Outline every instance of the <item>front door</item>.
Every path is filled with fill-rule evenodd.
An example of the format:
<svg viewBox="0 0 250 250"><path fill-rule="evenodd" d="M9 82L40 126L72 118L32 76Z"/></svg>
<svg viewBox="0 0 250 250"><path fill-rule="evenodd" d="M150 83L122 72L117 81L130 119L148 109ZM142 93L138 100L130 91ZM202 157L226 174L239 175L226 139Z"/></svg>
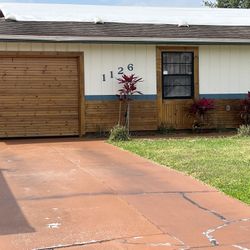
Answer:
<svg viewBox="0 0 250 250"><path fill-rule="evenodd" d="M198 97L199 93L198 88L198 49L188 47L184 48L176 47L178 48L158 47L158 66L157 64L158 71L158 99L159 119L159 123L163 124L167 127L177 129L187 129L192 128L192 119L188 115L188 107L192 104L194 99Z"/></svg>

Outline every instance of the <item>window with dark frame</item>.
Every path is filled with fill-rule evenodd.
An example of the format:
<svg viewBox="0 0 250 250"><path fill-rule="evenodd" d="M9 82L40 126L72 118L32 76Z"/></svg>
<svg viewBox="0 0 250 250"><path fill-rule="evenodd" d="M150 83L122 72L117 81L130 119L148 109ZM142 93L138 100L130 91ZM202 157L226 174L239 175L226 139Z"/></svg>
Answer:
<svg viewBox="0 0 250 250"><path fill-rule="evenodd" d="M194 96L194 52L162 52L162 63L163 95L163 99L188 99Z"/></svg>

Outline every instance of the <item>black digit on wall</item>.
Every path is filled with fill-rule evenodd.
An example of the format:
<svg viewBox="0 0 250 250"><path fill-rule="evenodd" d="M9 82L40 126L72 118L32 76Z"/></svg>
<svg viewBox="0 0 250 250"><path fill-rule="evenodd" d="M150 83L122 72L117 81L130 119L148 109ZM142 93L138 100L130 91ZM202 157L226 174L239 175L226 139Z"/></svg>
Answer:
<svg viewBox="0 0 250 250"><path fill-rule="evenodd" d="M104 73L103 75L103 82L107 81L106 80L106 77Z"/></svg>
<svg viewBox="0 0 250 250"><path fill-rule="evenodd" d="M127 67L129 71L133 71L134 69L134 65L132 64L128 64L128 67Z"/></svg>
<svg viewBox="0 0 250 250"><path fill-rule="evenodd" d="M118 74L124 74L124 68L123 67L119 67L118 70Z"/></svg>

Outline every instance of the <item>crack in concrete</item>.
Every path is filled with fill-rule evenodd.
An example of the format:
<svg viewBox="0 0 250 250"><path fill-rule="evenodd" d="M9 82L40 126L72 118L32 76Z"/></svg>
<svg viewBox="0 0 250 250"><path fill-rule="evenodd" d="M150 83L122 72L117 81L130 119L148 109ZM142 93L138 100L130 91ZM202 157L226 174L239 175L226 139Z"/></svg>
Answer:
<svg viewBox="0 0 250 250"><path fill-rule="evenodd" d="M233 223L235 223L243 221L250 220L250 218L248 219L243 219L236 221L231 221L227 220L224 216L215 211L209 209L202 206L188 197L187 198L187 194L200 193L206 193L219 192L217 191L196 191L182 192L178 191L162 192L142 192L122 193L118 193L104 181L91 172L88 171L80 166L80 162L76 162L69 159L63 154L55 148L51 147L51 148L59 154L65 159L67 160L80 169L85 172L92 176L102 183L111 190L110 195L114 195L137 211L137 213L144 217L147 221L153 225L164 234L165 234L160 227L151 221L144 215L140 212L133 206L127 201L120 197L120 195L148 195L173 194L177 194L181 195L184 199L193 205L204 211L205 211L213 215L219 219L224 222L224 224L213 229L209 229L205 232L203 233L209 241L212 246L218 246L219 242L212 236L212 233L216 231ZM169 234L166 234L173 238L180 242L182 246L181 250L190 249L190 247L185 245L186 244L176 237ZM115 240L119 240L117 239L111 239L113 240L96 241L92 241L82 244L94 244L112 241ZM38 250L52 250L56 248L45 248L43 249L35 249ZM233 245L233 247L236 247L240 249L241 246L237 245ZM250 249L246 249L242 248L242 250L248 250ZM88 195L92 195L94 194L90 194Z"/></svg>
<svg viewBox="0 0 250 250"><path fill-rule="evenodd" d="M178 245L174 245L168 242L154 243L136 243L128 242L124 242L124 244L138 246L136 245L142 246L142 245L150 247L178 247Z"/></svg>
<svg viewBox="0 0 250 250"><path fill-rule="evenodd" d="M246 248L238 245L234 245L232 246L241 250L249 250L249 248Z"/></svg>
<svg viewBox="0 0 250 250"><path fill-rule="evenodd" d="M196 202L194 201L190 198L186 196L186 193L182 193L182 197L187 201L193 205L199 208L200 209L205 211L215 216L221 220L226 223L228 223L228 221L224 216L220 214L215 211L209 209L202 206ZM218 246L219 244L219 242L210 234L215 231L211 230L213 229L209 229L205 232L203 232L203 234L209 241L212 246Z"/></svg>
<svg viewBox="0 0 250 250"><path fill-rule="evenodd" d="M234 221L230 221L224 217L224 216L213 210L211 210L202 206L198 203L191 199L192 198L187 197L186 193L183 192L182 195L183 198L187 201L200 209L205 211L213 215L225 223L213 229L209 229L205 232L203 232L203 234L209 241L212 246L219 246L219 242L218 241L212 234L213 233L216 231L226 227L232 224L241 222L250 221L250 218L241 219ZM238 245L233 245L233 247L236 247L242 250L250 250L250 249L247 249Z"/></svg>
<svg viewBox="0 0 250 250"><path fill-rule="evenodd" d="M208 193L217 192L215 191L168 191L164 192L138 192L134 193L134 192L129 193L117 192L109 192L89 193L75 193L64 195L57 195L38 197L32 196L22 197L16 200L21 201L25 201L30 200L34 201L54 199L60 199L76 197L81 196L100 196L104 195L125 196L131 196L150 195L157 195L172 194L176 194L180 195L185 194L193 194Z"/></svg>
<svg viewBox="0 0 250 250"><path fill-rule="evenodd" d="M185 243L175 236L172 235L163 231L161 227L153 222L147 217L143 214L126 200L125 200L122 198L121 198L118 196L120 200L121 200L131 207L139 214L147 221L151 224L155 226L161 233L162 231L162 235L167 235L179 242L183 247L185 247Z"/></svg>
<svg viewBox="0 0 250 250"><path fill-rule="evenodd" d="M193 246L190 248L187 250L193 249L203 249L203 248L207 249L209 248L210 250L211 246L212 245L205 245L201 246ZM230 244L220 244L220 247L230 247L231 249L232 245ZM238 244L248 244L250 243L249 241L247 242L241 242ZM235 245L232 246L235 247L239 247L241 246ZM188 249L178 249L181 250L186 250ZM243 249L246 250L250 250L250 249Z"/></svg>
<svg viewBox="0 0 250 250"><path fill-rule="evenodd" d="M203 233L213 246L218 246L219 244L219 243L212 234L213 233L216 231L229 226L229 225L241 222L245 222L250 221L250 218L243 218L245 219L241 219L232 221L227 221L223 224L215 228L208 229L205 233L204 231ZM238 248L240 247L245 250L249 250L250 249L245 249L245 248L238 245L231 245L234 247L238 246L236 247Z"/></svg>
<svg viewBox="0 0 250 250"><path fill-rule="evenodd" d="M149 242L128 242L128 240L125 240L121 243L129 245L138 245L153 246L167 246L169 247L174 246L178 246L180 245L175 245L168 242L161 242L157 243Z"/></svg>
<svg viewBox="0 0 250 250"><path fill-rule="evenodd" d="M119 199L123 200L127 204L135 209L137 212L139 214L146 220L151 224L155 226L158 230L162 232L162 235L167 235L175 240L179 242L182 247L183 250L189 249L189 246L185 246L187 245L181 240L177 237L172 235L169 233L164 232L161 227L153 222L143 214L139 211L127 201L121 198Z"/></svg>
<svg viewBox="0 0 250 250"><path fill-rule="evenodd" d="M160 236L169 235L164 233L162 234L154 234L138 236L124 237L120 237L108 239L100 240L93 240L82 242L77 242L70 244L59 244L54 246L37 248L31 249L34 250L49 250L64 249L72 247L86 246L89 245L106 243L114 241L122 241L122 243L130 244L134 244L133 243L129 243L128 240L135 239L140 239L145 237L156 236ZM156 243L136 243L139 244L147 245L150 244L158 244ZM178 246L180 245L176 245L168 243L168 246ZM160 247L160 244L167 244L165 243L159 243L159 245Z"/></svg>
<svg viewBox="0 0 250 250"><path fill-rule="evenodd" d="M121 194L120 194L113 189L113 187L112 187L104 181L102 180L90 171L88 171L82 167L81 168L80 161L75 162L70 159L69 159L63 154L61 152L54 148L50 146L54 151L60 155L66 160L84 172L95 178L95 179L99 181L109 189L113 194L118 196L117 198L119 199L128 205L132 208L141 216L147 221L151 224L155 226L162 234L168 235L182 244L183 247L186 248L185 243L176 237L164 232L160 227L151 221L143 214L137 209L127 201L120 197ZM178 194L181 192L175 192ZM142 193L145 195L145 192ZM43 250L42 248L41 250Z"/></svg>
<svg viewBox="0 0 250 250"><path fill-rule="evenodd" d="M189 202L199 208L215 216L224 222L228 222L228 221L224 216L213 210L208 209L202 206L196 202L194 201L190 198L185 195L188 193L182 193L182 197Z"/></svg>

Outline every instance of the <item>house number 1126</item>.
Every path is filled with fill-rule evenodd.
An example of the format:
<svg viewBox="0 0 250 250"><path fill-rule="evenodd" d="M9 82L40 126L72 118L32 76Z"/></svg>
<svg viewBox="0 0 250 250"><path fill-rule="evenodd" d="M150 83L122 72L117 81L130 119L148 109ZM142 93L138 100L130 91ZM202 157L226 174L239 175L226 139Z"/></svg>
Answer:
<svg viewBox="0 0 250 250"><path fill-rule="evenodd" d="M124 73L124 67L118 67L118 75L123 75ZM134 64L128 64L127 66L127 70L130 71L130 72L134 70ZM111 79L115 77L114 76L113 71L110 71L110 77ZM106 79L106 74L103 74L103 80L105 83Z"/></svg>

